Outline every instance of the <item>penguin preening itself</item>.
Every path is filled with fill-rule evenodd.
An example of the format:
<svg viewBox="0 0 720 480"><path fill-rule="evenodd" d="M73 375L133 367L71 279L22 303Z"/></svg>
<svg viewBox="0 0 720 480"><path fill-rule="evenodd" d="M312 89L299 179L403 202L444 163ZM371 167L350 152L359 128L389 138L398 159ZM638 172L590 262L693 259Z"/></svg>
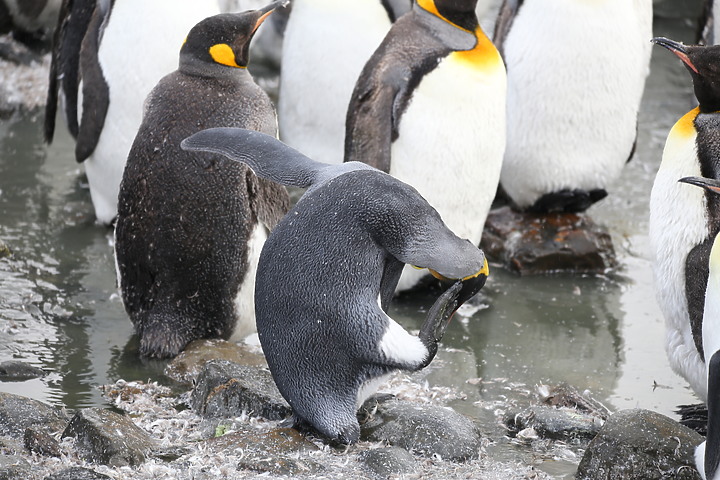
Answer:
<svg viewBox="0 0 720 480"><path fill-rule="evenodd" d="M181 49L178 70L164 77L149 95L143 120L129 155L120 191L115 247L120 286L124 304L140 339L140 354L152 357L168 357L176 355L191 341L198 338L235 336L241 338L254 331L254 278L259 255L268 233L289 208L289 199L284 187L256 176L245 166L216 155L180 150L182 139L206 127L239 126L276 135L277 127L275 111L269 98L254 82L247 68L249 43L256 30L275 8L287 2L278 1L262 9L235 14L222 14L203 20L192 29Z"/></svg>
<svg viewBox="0 0 720 480"><path fill-rule="evenodd" d="M686 114L674 125L668 135L661 163L653 185L650 200L649 237L654 256L653 265L657 300L666 321L666 352L673 370L685 378L698 396L704 401L708 399L705 362L709 359L703 349L702 330L705 289L708 279L708 260L714 239L720 229L720 197L709 192L678 183L678 179L691 176L720 179L720 69L720 46L705 47L690 46L665 38L654 38L653 42L666 48L680 58L691 75L699 106Z"/></svg>
<svg viewBox="0 0 720 480"><path fill-rule="evenodd" d="M517 209L541 212L581 212L607 195L606 189L617 179L627 161L632 157L637 134L637 117L649 67L652 30L652 0L609 0L600 2L532 0L504 0L496 25L494 40L503 55L508 75L507 111L507 144L500 182L505 192Z"/></svg>
<svg viewBox="0 0 720 480"><path fill-rule="evenodd" d="M425 367L432 359L452 313L483 286L489 270L482 250L451 232L437 213L415 189L382 172L360 162L332 165L316 162L271 137L247 130L222 128L203 131L183 140L183 149L218 153L247 164L259 176L308 190L271 233L263 248L257 273L255 297L258 334L272 374L280 392L293 408L296 423L308 424L328 438L345 444L357 441L360 433L355 411L389 373L399 369L415 370ZM386 314L404 263L431 269L438 275L448 279L459 279L432 306L418 336L412 336Z"/></svg>
<svg viewBox="0 0 720 480"><path fill-rule="evenodd" d="M341 163L343 159L343 144L347 107L356 81L365 63L380 43L394 20L410 9L411 0L294 0L284 37L278 108L280 136L282 141L313 158L326 163Z"/></svg>
<svg viewBox="0 0 720 480"><path fill-rule="evenodd" d="M143 104L148 94L161 78L177 68L177 52L189 30L200 20L219 13L217 0L64 0L56 29L45 118L45 139L52 142L57 104L61 101L69 131L76 140L75 159L84 164L96 217L100 224L110 224L116 216L119 187L128 153L142 120Z"/></svg>
<svg viewBox="0 0 720 480"><path fill-rule="evenodd" d="M708 277L706 287L703 291L705 297L701 329L701 340L706 359L705 378L707 385L707 397L708 417L706 441L698 446L695 453L696 465L701 475L704 480L720 480L720 325L720 236L716 233L711 239L711 247L708 260ZM720 195L720 180L699 177L684 177L679 181L704 188L711 195Z"/></svg>
<svg viewBox="0 0 720 480"><path fill-rule="evenodd" d="M397 20L362 72L357 82L347 111L345 145L345 161L364 161L414 187L438 212L447 226L457 235L479 245L484 224L497 189L505 145L505 109L506 73L500 54L479 26L475 12L476 0L418 0L410 13ZM407 268L399 284L399 291L413 287L424 273Z"/></svg>

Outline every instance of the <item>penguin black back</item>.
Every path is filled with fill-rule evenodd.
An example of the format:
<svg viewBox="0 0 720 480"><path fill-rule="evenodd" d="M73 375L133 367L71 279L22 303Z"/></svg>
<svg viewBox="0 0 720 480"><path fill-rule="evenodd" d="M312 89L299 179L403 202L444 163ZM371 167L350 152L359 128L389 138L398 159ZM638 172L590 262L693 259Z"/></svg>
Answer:
<svg viewBox="0 0 720 480"><path fill-rule="evenodd" d="M245 335L254 329L250 288L248 311L239 311L238 296L247 283L252 286L254 278L249 252L260 249L260 245L251 246L259 234L262 240L288 208L289 201L285 189L273 182L258 178L244 166L212 154L187 152L179 148L182 139L205 127L234 125L276 134L276 118L272 104L241 63L247 64L246 46L269 8L263 10L208 18L192 30L182 50L179 70L163 78L148 98L143 122L130 152L121 187L116 232L116 252L124 304L141 340L141 354L160 357L176 355L190 340L207 337L228 337L233 331L238 316L242 317ZM227 45L231 52L212 55L214 45ZM218 29L212 29L217 19Z"/></svg>

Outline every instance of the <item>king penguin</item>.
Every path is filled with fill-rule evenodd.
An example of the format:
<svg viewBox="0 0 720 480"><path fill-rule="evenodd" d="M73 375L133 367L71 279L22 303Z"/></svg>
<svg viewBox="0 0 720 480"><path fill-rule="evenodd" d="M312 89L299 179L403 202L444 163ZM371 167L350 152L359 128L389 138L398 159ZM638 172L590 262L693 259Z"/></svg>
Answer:
<svg viewBox="0 0 720 480"><path fill-rule="evenodd" d="M708 280L708 260L713 242L720 228L720 196L677 182L682 177L698 176L720 179L720 74L716 67L720 60L720 47L687 46L666 38L654 38L653 42L666 48L678 56L690 73L699 105L681 118L668 134L661 163L653 185L650 200L649 236L654 258L653 264L657 299L666 321L666 351L672 369L687 380L691 387L704 402L708 399L705 361L709 360L703 351L702 326L705 291Z"/></svg>
<svg viewBox="0 0 720 480"><path fill-rule="evenodd" d="M205 130L186 139L182 145L184 149L217 153L248 164L257 175L292 186L308 189L270 235L263 248L257 274L255 298L259 338L278 389L291 406L297 423L311 426L329 439L348 444L358 440L359 432L356 410L388 374L396 370L418 370L430 364L453 312L483 286L489 270L482 250L451 232L434 209L411 186L358 161L335 166L314 161L273 138L257 132L228 128ZM431 269L444 279L459 279L432 306L418 336L411 335L386 314L404 263Z"/></svg>
<svg viewBox="0 0 720 480"><path fill-rule="evenodd" d="M365 63L380 43L394 20L410 9L411 0L294 0L285 33L283 47L278 109L280 137L285 143L320 161L328 163L341 163L343 159L343 144L347 106L355 83Z"/></svg>
<svg viewBox="0 0 720 480"><path fill-rule="evenodd" d="M201 21L190 32L181 50L178 70L164 77L149 95L143 120L129 155L120 190L115 247L120 286L125 307L140 339L140 354L151 357L176 356L192 339L212 337L243 337L255 330L253 300L255 273L260 252L268 233L290 207L285 188L267 180L259 179L245 166L216 155L186 152L180 149L180 140L206 127L239 126L277 135L276 115L270 99L254 82L247 69L249 43L256 30L274 9L284 2L275 2L262 9L236 14L220 14Z"/></svg>
<svg viewBox="0 0 720 480"><path fill-rule="evenodd" d="M141 122L145 98L161 78L177 68L176 52L190 29L200 20L219 13L217 0L86 0L64 0L56 32L45 120L45 135L48 142L52 141L58 96L64 104L65 116L70 132L76 139L75 159L84 164L96 217L100 224L110 224L116 216L119 187L126 159Z"/></svg>
<svg viewBox="0 0 720 480"><path fill-rule="evenodd" d="M707 360L704 375L707 386L707 399L708 417L706 441L699 445L696 450L695 456L697 468L704 480L720 480L720 301L720 234L716 233L710 240L711 245L708 261L708 276L706 286L700 285L705 297L700 331L703 351ZM711 195L720 195L720 180L700 177L685 177L679 181L704 188Z"/></svg>
<svg viewBox="0 0 720 480"><path fill-rule="evenodd" d="M479 26L475 12L476 0L418 0L410 12L397 21L364 68L356 84L347 112L344 161L364 161L414 187L440 214L443 220L453 232L477 245L480 241L484 224L497 189L505 145L505 111L506 73L500 54ZM397 288L404 290L413 287L425 272L407 268Z"/></svg>
<svg viewBox="0 0 720 480"><path fill-rule="evenodd" d="M542 212L581 212L607 195L607 189L620 175L623 167L633 154L637 133L637 117L649 67L653 17L652 0L608 0L600 2L537 0L505 0L498 16L494 39L504 58L508 74L507 113L507 143L500 184L516 208Z"/></svg>

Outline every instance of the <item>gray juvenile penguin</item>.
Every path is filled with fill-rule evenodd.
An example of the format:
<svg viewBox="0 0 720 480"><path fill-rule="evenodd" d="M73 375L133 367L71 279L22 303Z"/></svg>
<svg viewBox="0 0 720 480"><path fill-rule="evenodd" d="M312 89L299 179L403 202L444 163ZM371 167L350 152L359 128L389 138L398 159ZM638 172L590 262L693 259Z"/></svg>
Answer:
<svg viewBox="0 0 720 480"><path fill-rule="evenodd" d="M115 244L119 281L125 306L140 338L140 354L152 357L167 357L177 355L187 343L197 338L243 336L255 331L253 301L255 270L264 239L290 206L285 187L257 177L245 166L216 155L180 150L181 139L204 128L216 126L237 126L276 135L276 115L268 96L255 84L247 69L249 43L256 30L273 9L285 2L276 2L261 10L213 16L198 23L190 32L181 50L179 69L163 78L148 97L144 118L130 153L121 186Z"/></svg>
<svg viewBox="0 0 720 480"><path fill-rule="evenodd" d="M216 153L249 165L258 176L308 190L272 232L263 249L258 268L255 296L258 334L277 387L293 409L296 423L309 425L332 440L347 444L357 441L360 433L355 411L387 375L396 370L419 370L431 362L452 313L483 286L489 270L483 252L470 242L455 236L414 188L359 161L333 165L316 162L268 135L241 129L217 128L199 132L182 142L183 149ZM411 335L386 314L404 264L432 269L436 276L458 280L434 303L418 336Z"/></svg>

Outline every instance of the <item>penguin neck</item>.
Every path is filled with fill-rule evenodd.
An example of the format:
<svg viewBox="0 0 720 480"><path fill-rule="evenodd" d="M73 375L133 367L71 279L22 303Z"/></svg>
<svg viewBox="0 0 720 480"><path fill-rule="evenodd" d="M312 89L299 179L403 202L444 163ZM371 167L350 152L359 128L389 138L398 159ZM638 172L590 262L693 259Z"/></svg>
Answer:
<svg viewBox="0 0 720 480"><path fill-rule="evenodd" d="M223 79L235 79L250 75L246 67L231 67L217 63L212 63L204 61L188 56L181 55L178 69L181 73L192 76Z"/></svg>
<svg viewBox="0 0 720 480"><path fill-rule="evenodd" d="M419 23L426 27L435 37L454 51L465 51L474 49L478 42L475 32L470 31L457 25L449 20L441 16L437 10L433 12L427 10L420 5L417 1L413 6L413 13L417 16Z"/></svg>

